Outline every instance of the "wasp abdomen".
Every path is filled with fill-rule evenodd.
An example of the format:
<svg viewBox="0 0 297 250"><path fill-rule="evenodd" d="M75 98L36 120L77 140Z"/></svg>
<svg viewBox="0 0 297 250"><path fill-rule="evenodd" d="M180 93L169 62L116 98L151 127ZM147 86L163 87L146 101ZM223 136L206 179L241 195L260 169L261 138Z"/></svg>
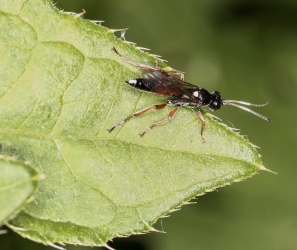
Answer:
<svg viewBox="0 0 297 250"><path fill-rule="evenodd" d="M150 89L145 85L143 81L145 79L139 78L138 79L134 79L126 81L126 83L127 83L132 86L138 89L146 91L151 91L151 89Z"/></svg>

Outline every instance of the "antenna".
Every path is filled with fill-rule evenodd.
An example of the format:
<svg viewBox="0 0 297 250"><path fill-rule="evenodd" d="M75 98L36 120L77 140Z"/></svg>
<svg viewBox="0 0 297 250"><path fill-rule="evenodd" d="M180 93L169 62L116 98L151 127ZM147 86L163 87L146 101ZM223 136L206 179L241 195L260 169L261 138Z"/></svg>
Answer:
<svg viewBox="0 0 297 250"><path fill-rule="evenodd" d="M241 101L233 100L223 100L221 101L223 105L230 105L241 109L253 114L254 115L267 121L271 121L271 119L260 114L252 110L242 106L238 105L239 104L250 106L259 107L267 106L268 102L264 104L254 104Z"/></svg>

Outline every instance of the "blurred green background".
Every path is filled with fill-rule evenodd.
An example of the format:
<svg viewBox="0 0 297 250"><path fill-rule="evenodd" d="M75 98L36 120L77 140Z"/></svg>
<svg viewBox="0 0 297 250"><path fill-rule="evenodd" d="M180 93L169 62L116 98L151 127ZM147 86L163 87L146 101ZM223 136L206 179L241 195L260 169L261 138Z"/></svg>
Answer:
<svg viewBox="0 0 297 250"><path fill-rule="evenodd" d="M257 103L270 102L268 107L255 109L273 120L269 123L234 107L224 107L215 114L227 124L241 129L241 133L248 136L249 141L260 147L259 152L266 167L279 173L276 175L263 171L258 175L246 181L232 185L198 198L197 204L184 206L180 211L172 213L170 218L159 220L155 225L157 229L166 231L166 234L154 233L114 240L110 245L118 250L160 250L201 249L206 250L219 249L240 250L261 249L278 250L297 249L297 164L296 156L297 120L296 116L297 70L297 1L282 0L243 0L239 1L231 0L142 0L111 0L107 1L93 0L57 0L56 6L67 11L80 12L86 10L85 19L105 20L104 26L115 29L130 28L126 33L126 40L134 42L139 46L151 49L151 53L161 55L171 67L186 72L185 79L189 82L204 87L210 91L219 90L225 99L235 99ZM53 249L25 239L10 231L5 235L0 235L0 250ZM88 247L67 246L68 250L92 249Z"/></svg>

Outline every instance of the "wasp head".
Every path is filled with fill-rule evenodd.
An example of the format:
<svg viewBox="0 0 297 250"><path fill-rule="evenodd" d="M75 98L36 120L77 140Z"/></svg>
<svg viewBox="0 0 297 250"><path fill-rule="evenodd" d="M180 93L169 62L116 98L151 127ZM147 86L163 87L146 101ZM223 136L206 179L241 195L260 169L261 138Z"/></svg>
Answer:
<svg viewBox="0 0 297 250"><path fill-rule="evenodd" d="M211 102L209 104L209 108L212 112L213 111L219 110L222 104L221 100L221 96L219 92L217 91L213 91L211 94Z"/></svg>

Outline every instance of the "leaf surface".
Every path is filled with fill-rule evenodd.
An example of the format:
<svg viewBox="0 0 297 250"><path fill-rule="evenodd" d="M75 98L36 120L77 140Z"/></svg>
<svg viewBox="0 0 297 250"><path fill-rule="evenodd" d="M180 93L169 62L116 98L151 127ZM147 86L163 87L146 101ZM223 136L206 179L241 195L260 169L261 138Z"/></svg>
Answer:
<svg viewBox="0 0 297 250"><path fill-rule="evenodd" d="M27 164L20 162L18 162L9 157L5 157L0 154L0 225L1 225L10 218L22 209L24 205L28 203L31 199L37 188L37 183L40 178L37 174L36 170Z"/></svg>
<svg viewBox="0 0 297 250"><path fill-rule="evenodd" d="M172 107L156 112L152 111L131 120L111 133L106 132L109 128L137 110L166 101L164 97L142 92L127 85L125 80L141 77L141 72L118 57L111 49L114 45L122 54L135 61L155 66L156 58L135 48L114 36L113 31L73 15L66 14L58 10L47 0L3 0L0 9L0 141L5 154L19 155L26 160L32 161L47 178L41 184L38 189L38 196L10 224L27 230L18 232L24 236L36 241L50 244L57 242L86 245L106 245L107 241L113 238L153 230L152 225L160 218L196 196L233 182L247 178L264 168L253 145L229 128L213 119L210 114L205 113L207 126L205 132L206 143L202 143L196 110L181 108L171 122L155 128L142 138L137 135L144 131L150 124L166 118ZM161 61L162 68L167 66Z"/></svg>

